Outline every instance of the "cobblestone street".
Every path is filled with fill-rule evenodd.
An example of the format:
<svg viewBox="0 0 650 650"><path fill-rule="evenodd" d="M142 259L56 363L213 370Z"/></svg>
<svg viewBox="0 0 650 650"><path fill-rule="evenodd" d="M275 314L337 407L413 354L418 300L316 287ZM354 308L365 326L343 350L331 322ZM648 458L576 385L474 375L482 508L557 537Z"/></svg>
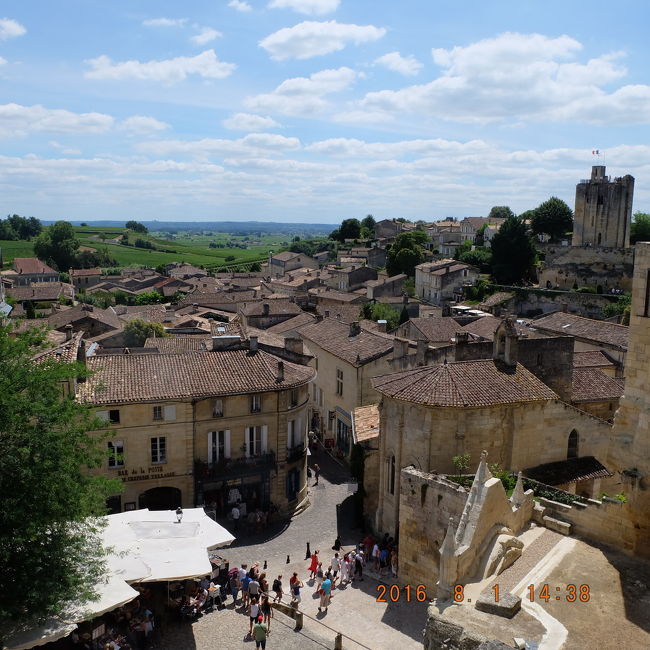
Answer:
<svg viewBox="0 0 650 650"><path fill-rule="evenodd" d="M304 650L333 648L336 632L344 633L343 648L380 650L398 648L405 650L421 648L422 630L425 624L427 603L404 602L390 603L376 603L378 579L371 571L364 571L364 580L335 590L328 612L319 613L314 582L308 579L308 561L304 559L308 540L312 550L319 549L324 565L333 555L331 548L338 533L346 552L361 538L361 530L349 527L352 520L352 497L357 485L349 481L349 473L322 450L309 460L321 466L319 486L312 486L313 478L309 480L311 505L289 523L266 532L266 540L261 535L241 536L231 548L222 549L221 555L229 561L231 568L245 562L250 566L253 562L268 563L266 572L270 583L281 572L286 591L291 572L296 571L305 585L300 609L304 614L304 626L301 632L294 632L294 621L276 611L271 627L272 632L267 643L269 649ZM240 608L234 609L229 598L227 609L208 613L194 623L168 624L163 631L159 650L234 650L254 648L254 643L246 637L249 619Z"/></svg>

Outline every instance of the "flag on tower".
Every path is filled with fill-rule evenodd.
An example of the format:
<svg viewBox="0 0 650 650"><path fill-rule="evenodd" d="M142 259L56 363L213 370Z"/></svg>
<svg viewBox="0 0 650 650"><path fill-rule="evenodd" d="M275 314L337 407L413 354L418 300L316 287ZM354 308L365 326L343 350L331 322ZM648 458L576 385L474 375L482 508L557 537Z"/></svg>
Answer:
<svg viewBox="0 0 650 650"><path fill-rule="evenodd" d="M598 150L592 150L592 155L600 155L600 151Z"/></svg>

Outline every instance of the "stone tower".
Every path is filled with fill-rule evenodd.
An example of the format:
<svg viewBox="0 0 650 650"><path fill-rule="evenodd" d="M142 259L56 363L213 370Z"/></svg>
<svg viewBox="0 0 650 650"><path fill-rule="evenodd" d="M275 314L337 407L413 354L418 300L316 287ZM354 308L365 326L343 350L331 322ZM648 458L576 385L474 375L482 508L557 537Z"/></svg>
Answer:
<svg viewBox="0 0 650 650"><path fill-rule="evenodd" d="M635 245L635 265L630 319L629 344L625 372L626 377L623 397L615 417L608 463L611 469L618 471L613 489L624 492L628 499L629 521L625 522L633 531L632 550L638 554L650 557L650 321L650 241Z"/></svg>
<svg viewBox="0 0 650 650"><path fill-rule="evenodd" d="M574 230L572 240L572 246L584 246L626 248L630 246L629 242L634 184L634 178L630 175L612 180L605 174L606 166L597 165L592 167L591 179L581 181L576 187Z"/></svg>

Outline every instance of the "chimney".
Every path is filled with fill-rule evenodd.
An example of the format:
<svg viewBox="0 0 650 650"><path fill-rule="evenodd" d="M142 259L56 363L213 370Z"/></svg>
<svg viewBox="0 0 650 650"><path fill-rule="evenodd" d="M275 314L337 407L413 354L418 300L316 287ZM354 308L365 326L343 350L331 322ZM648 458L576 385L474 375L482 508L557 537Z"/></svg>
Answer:
<svg viewBox="0 0 650 650"><path fill-rule="evenodd" d="M217 351L229 349L236 349L238 343L242 342L241 341L240 337L236 335L223 335L221 336L212 336L212 350Z"/></svg>
<svg viewBox="0 0 650 650"><path fill-rule="evenodd" d="M350 325L350 331L349 335L350 337L359 335L361 331L360 324L359 326L359 321L353 321Z"/></svg>
<svg viewBox="0 0 650 650"><path fill-rule="evenodd" d="M280 383L284 381L284 362L279 360L278 365L276 381Z"/></svg>
<svg viewBox="0 0 650 650"><path fill-rule="evenodd" d="M285 349L289 352L300 355L304 354L303 353L303 342L301 338L297 337L286 337L285 340Z"/></svg>
<svg viewBox="0 0 650 650"><path fill-rule="evenodd" d="M399 339L394 339L393 355L393 359L400 359L405 357L408 353L408 341Z"/></svg>
<svg viewBox="0 0 650 650"><path fill-rule="evenodd" d="M455 333L455 337L456 345L458 346L467 345L469 342L469 333L465 331L459 331Z"/></svg>
<svg viewBox="0 0 650 650"><path fill-rule="evenodd" d="M250 352L257 352L258 350L258 337L256 336L250 336L249 339L249 348Z"/></svg>
<svg viewBox="0 0 650 650"><path fill-rule="evenodd" d="M387 320L377 320L378 327L378 331L385 333L387 332Z"/></svg>
<svg viewBox="0 0 650 650"><path fill-rule="evenodd" d="M198 303L193 303L192 306L192 313L197 313L199 309L198 308Z"/></svg>
<svg viewBox="0 0 650 650"><path fill-rule="evenodd" d="M424 339L417 341L416 361L418 365L424 365L426 352L428 348L428 341Z"/></svg>
<svg viewBox="0 0 650 650"><path fill-rule="evenodd" d="M268 315L270 311L270 307L269 303L263 303L263 315Z"/></svg>
<svg viewBox="0 0 650 650"><path fill-rule="evenodd" d="M73 334L73 328L71 324L67 324L64 329L65 331L65 340L69 342L72 338Z"/></svg>

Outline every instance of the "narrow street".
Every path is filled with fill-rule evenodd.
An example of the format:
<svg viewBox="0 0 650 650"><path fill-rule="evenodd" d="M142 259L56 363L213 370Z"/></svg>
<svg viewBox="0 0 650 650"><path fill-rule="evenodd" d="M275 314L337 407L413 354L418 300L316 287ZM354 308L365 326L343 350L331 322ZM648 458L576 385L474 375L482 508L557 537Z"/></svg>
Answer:
<svg viewBox="0 0 650 650"><path fill-rule="evenodd" d="M331 549L337 534L341 537L344 553L362 538L361 530L352 528L352 495L356 489L356 483L351 482L349 472L322 450L310 457L310 465L317 461L321 468L319 485L313 486L314 478L309 479L310 506L287 523L272 526L262 534L244 535L220 554L229 561L231 568L244 563L267 562L267 575L270 584L278 574L282 574L285 591L293 571L297 571L305 586L300 610L304 613L304 626L302 632L295 632L293 620L276 612L267 646L271 650L303 650L334 648L335 632L344 633L343 648L380 650L398 648L405 650L421 648L422 631L426 621L426 603L400 602L377 603L379 578L371 572L364 572L364 580L334 590L333 598L327 613L318 613L318 599L313 581L307 580L309 560L304 560L308 541L312 550L319 549L325 566L334 553ZM229 597L227 609L207 614L193 623L167 625L158 650L236 650L254 647L254 643L245 637L248 630L248 618L240 608L234 610Z"/></svg>

